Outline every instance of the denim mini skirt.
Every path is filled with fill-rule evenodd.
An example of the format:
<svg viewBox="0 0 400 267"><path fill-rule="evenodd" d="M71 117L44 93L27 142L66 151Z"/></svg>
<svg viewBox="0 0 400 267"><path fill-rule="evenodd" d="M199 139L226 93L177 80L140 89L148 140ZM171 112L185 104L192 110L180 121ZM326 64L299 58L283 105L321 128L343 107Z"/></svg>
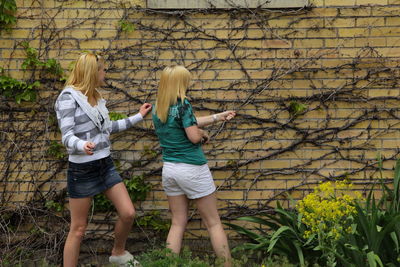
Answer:
<svg viewBox="0 0 400 267"><path fill-rule="evenodd" d="M80 198L91 197L110 188L116 184L122 182L122 179L116 169L110 156L97 160L92 161L83 163L77 163L69 162L67 173L67 185L68 193L70 198Z"/></svg>

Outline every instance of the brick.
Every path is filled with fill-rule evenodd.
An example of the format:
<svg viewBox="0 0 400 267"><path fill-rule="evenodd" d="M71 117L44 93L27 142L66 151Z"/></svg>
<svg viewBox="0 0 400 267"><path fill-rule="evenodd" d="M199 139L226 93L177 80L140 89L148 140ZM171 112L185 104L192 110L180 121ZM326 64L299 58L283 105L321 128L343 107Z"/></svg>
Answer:
<svg viewBox="0 0 400 267"><path fill-rule="evenodd" d="M355 27L356 25L356 19L352 18L340 18L334 17L336 18L325 18L325 26L328 27L345 27L343 28L351 27Z"/></svg>
<svg viewBox="0 0 400 267"><path fill-rule="evenodd" d="M216 195L217 195L218 200L233 199L243 199L243 192L241 191L217 191Z"/></svg>
<svg viewBox="0 0 400 267"><path fill-rule="evenodd" d="M301 18L297 20L292 22L290 26L292 28L308 28L319 27L324 26L324 22L323 18Z"/></svg>
<svg viewBox="0 0 400 267"><path fill-rule="evenodd" d="M320 7L324 6L324 0L312 0L309 2L313 4L312 5L316 7Z"/></svg>
<svg viewBox="0 0 400 267"><path fill-rule="evenodd" d="M325 47L329 48L332 47L334 48L339 47L354 47L355 45L355 41L359 39L349 38L328 39L328 38L324 40Z"/></svg>
<svg viewBox="0 0 400 267"><path fill-rule="evenodd" d="M384 18L386 22L385 25L388 26L399 26L400 24L400 18L397 16L393 17L388 17Z"/></svg>
<svg viewBox="0 0 400 267"><path fill-rule="evenodd" d="M313 8L311 12L311 14L307 14L307 16L311 16L310 15L318 17L326 17L324 18L331 17L337 17L339 13L340 10L341 12L341 9L335 8L331 8L326 6L324 7L320 7L316 6L318 7Z"/></svg>
<svg viewBox="0 0 400 267"><path fill-rule="evenodd" d="M274 18L275 19L270 19L266 21L267 25L272 28L283 28L288 27L291 22L293 22L293 20L292 19Z"/></svg>
<svg viewBox="0 0 400 267"><path fill-rule="evenodd" d="M274 196L275 193L274 190L256 190L258 191L253 190L247 193L247 199L253 199L260 200L269 199Z"/></svg>
<svg viewBox="0 0 400 267"><path fill-rule="evenodd" d="M387 45L387 39L389 38L358 38L356 39L355 40L355 46L358 47L363 47L367 46L376 47L383 47Z"/></svg>
<svg viewBox="0 0 400 267"><path fill-rule="evenodd" d="M393 47L391 48L377 48L377 51L382 54L383 57L397 57L400 50L400 48L398 47Z"/></svg>
<svg viewBox="0 0 400 267"><path fill-rule="evenodd" d="M400 34L400 29L397 27L379 27L381 28L375 27L370 30L370 36L375 36L380 37L387 36L391 37L392 36L399 36Z"/></svg>
<svg viewBox="0 0 400 267"><path fill-rule="evenodd" d="M355 4L356 0L325 0L325 6L355 6Z"/></svg>
<svg viewBox="0 0 400 267"><path fill-rule="evenodd" d="M359 27L370 27L385 26L385 18L381 17L372 17L370 18L357 18L356 21L356 26Z"/></svg>
<svg viewBox="0 0 400 267"><path fill-rule="evenodd" d="M350 7L346 7L339 10L341 16L347 17L347 16L351 17L364 16L362 17L368 16L366 17L371 16L372 12L372 8L370 7L359 7L355 9ZM352 2L354 1L349 1Z"/></svg>
<svg viewBox="0 0 400 267"><path fill-rule="evenodd" d="M79 48L82 49L105 49L109 47L110 46L110 42L107 40L87 40L89 41L80 42L79 44Z"/></svg>
<svg viewBox="0 0 400 267"><path fill-rule="evenodd" d="M63 3L63 8L81 8L83 9L87 7L87 2L85 1L80 0L78 1Z"/></svg>
<svg viewBox="0 0 400 267"><path fill-rule="evenodd" d="M369 36L369 32L368 28L364 29L365 28L358 29L360 28L355 28L349 29L345 28L341 28L339 29L338 30L338 36L341 37L362 37Z"/></svg>
<svg viewBox="0 0 400 267"><path fill-rule="evenodd" d="M378 1L374 0L356 0L356 4L359 5L385 5L387 4L387 0L382 0Z"/></svg>

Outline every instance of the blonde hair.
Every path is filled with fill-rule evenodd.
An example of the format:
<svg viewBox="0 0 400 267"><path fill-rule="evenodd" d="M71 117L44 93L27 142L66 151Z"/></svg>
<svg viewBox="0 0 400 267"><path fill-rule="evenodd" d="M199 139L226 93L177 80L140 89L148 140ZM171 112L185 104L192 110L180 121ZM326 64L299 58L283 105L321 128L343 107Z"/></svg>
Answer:
<svg viewBox="0 0 400 267"><path fill-rule="evenodd" d="M177 103L178 97L183 102L186 97L186 91L189 85L191 77L190 72L186 68L182 66L177 65L175 66L169 66L164 69L161 75L157 94L156 105L156 114L159 119L164 123L166 122L168 117L169 107Z"/></svg>
<svg viewBox="0 0 400 267"><path fill-rule="evenodd" d="M75 64L73 69L65 85L69 85L80 91L88 97L88 100L93 99L97 102L101 97L100 93L95 89L102 85L99 80L98 75L100 68L104 66L104 60L101 56L90 53L86 53L81 55Z"/></svg>

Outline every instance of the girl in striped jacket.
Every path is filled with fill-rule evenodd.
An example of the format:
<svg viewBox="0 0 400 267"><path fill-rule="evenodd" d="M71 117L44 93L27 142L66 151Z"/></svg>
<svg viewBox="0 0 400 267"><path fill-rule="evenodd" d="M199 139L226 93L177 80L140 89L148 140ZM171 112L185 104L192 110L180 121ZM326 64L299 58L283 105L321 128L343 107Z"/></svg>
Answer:
<svg viewBox="0 0 400 267"><path fill-rule="evenodd" d="M110 134L128 129L142 120L151 109L151 104L146 103L141 106L138 114L118 121L110 121L105 101L97 90L99 86L104 85L105 72L104 67L104 58L91 53L86 53L80 56L74 67L65 87L56 100L55 109L62 135L62 141L67 149L69 156L69 163L67 173L67 185L69 196L69 205L71 217L70 230L64 248L63 267L77 267L81 241L87 227L87 217L93 195L103 192L110 199L116 208L119 216L115 226L115 240L109 261L120 266L127 266L129 261L133 262L138 265L131 254L125 250L125 244L135 216L135 210L126 188L120 176L116 170L110 155Z"/></svg>

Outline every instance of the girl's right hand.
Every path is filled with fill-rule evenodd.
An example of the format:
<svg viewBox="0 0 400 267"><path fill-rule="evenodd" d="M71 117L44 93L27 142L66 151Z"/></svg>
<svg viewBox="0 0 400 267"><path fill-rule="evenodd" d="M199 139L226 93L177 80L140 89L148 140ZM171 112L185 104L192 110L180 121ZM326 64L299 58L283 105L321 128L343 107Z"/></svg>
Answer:
<svg viewBox="0 0 400 267"><path fill-rule="evenodd" d="M93 154L92 150L95 148L95 144L92 142L87 142L83 145L85 146L83 147L86 154L90 155L94 155Z"/></svg>
<svg viewBox="0 0 400 267"><path fill-rule="evenodd" d="M152 108L152 105L149 103L144 103L140 108L139 113L142 115L143 119Z"/></svg>
<svg viewBox="0 0 400 267"><path fill-rule="evenodd" d="M224 112L223 112L217 115L221 118L222 121L229 121L235 117L236 116L236 112L231 110L229 110Z"/></svg>

